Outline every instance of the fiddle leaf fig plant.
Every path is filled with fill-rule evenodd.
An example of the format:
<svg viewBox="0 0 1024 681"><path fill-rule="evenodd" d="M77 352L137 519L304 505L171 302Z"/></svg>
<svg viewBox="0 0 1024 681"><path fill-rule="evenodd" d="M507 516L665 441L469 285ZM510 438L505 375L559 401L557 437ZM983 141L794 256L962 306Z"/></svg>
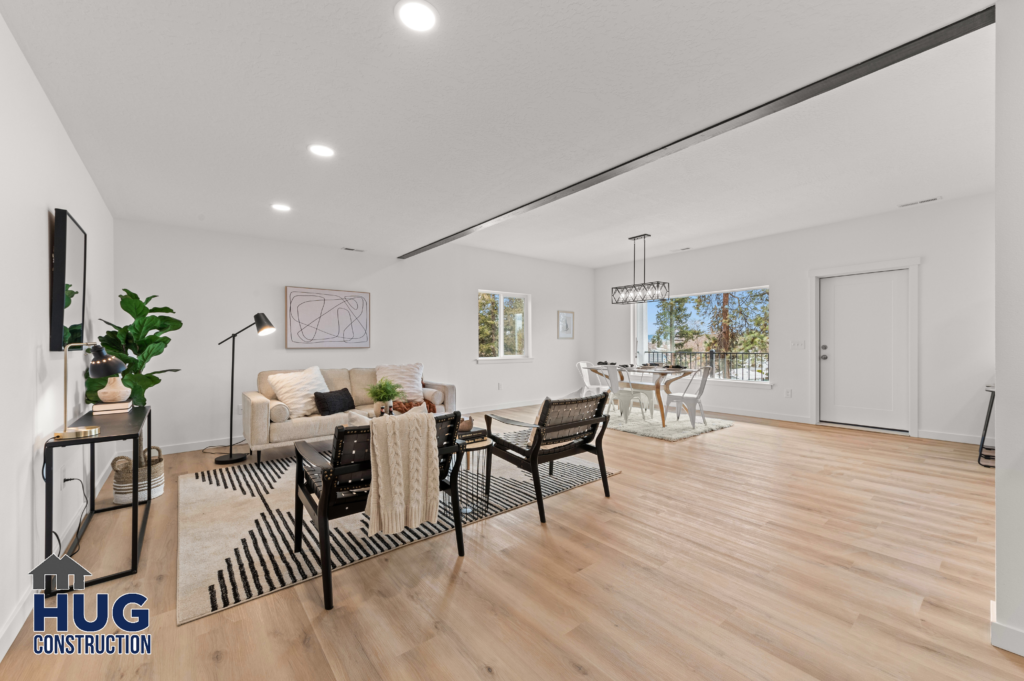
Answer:
<svg viewBox="0 0 1024 681"><path fill-rule="evenodd" d="M162 353L171 341L167 333L180 329L184 323L166 314L174 314L174 310L168 307L148 306L156 296L150 296L143 300L133 292L126 288L120 297L120 307L131 316L133 321L128 325L118 326L105 320L100 320L113 328L100 337L99 341L109 354L118 357L127 367L121 376L124 385L131 389L131 397L134 406L146 406L146 390L160 383L158 374L180 371L176 369L167 369L145 373L146 367L151 360ZM93 379L86 376L86 401L92 403L100 402L97 392L105 386L107 378Z"/></svg>

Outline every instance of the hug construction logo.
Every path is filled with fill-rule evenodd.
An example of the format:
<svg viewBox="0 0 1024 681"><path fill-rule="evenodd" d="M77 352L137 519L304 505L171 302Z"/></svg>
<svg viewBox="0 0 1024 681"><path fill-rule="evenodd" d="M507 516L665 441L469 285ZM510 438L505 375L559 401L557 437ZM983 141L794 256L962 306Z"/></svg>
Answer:
<svg viewBox="0 0 1024 681"><path fill-rule="evenodd" d="M38 655L126 655L152 654L151 635L139 633L149 628L149 608L128 606L143 606L148 599L141 594L129 593L119 596L110 609L108 593L95 593L95 613L91 622L86 615L85 593L73 593L85 589L85 577L91 574L69 556L59 558L52 554L31 571L34 590L45 590L47 580L50 576L55 580L56 604L47 607L44 593L35 593L33 607L33 652ZM79 633L69 633L68 591L72 596L71 619ZM111 618L122 633L101 633ZM44 633L47 619L56 620L57 634Z"/></svg>

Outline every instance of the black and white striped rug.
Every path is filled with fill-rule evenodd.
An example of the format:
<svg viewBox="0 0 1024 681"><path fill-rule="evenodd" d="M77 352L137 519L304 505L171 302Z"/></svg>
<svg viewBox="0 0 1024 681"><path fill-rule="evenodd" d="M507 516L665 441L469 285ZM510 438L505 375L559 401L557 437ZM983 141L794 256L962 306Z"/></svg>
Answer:
<svg viewBox="0 0 1024 681"><path fill-rule="evenodd" d="M316 528L304 512L303 550L294 553L295 463L291 458L215 469L179 476L177 603L177 621L179 625L319 576L320 559ZM331 522L331 569L339 569L454 529L450 498L442 493L438 521L390 535L367 535L368 517L363 513ZM485 495L481 454L460 475L460 493L464 525L528 505L536 515L533 482L528 474L494 456L490 496ZM554 476L542 471L542 488L545 498L601 479L594 458L574 457L555 462ZM453 560L458 557L454 535L450 539ZM472 548L467 545L467 560L472 560Z"/></svg>

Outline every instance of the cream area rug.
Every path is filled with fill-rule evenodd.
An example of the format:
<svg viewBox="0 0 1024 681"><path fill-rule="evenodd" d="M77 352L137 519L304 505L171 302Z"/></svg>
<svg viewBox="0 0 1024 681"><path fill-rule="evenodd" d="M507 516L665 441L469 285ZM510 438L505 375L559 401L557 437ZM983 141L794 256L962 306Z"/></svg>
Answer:
<svg viewBox="0 0 1024 681"><path fill-rule="evenodd" d="M733 422L717 419L707 418L707 425L704 425L700 417L696 418L696 428L691 427L688 416L684 413L677 422L674 412L666 415L666 427L662 427L660 416L656 410L652 417L649 413L646 420L640 418L640 409L634 406L627 424L615 408L611 410L610 428L615 430L668 441L678 441L733 426Z"/></svg>
<svg viewBox="0 0 1024 681"><path fill-rule="evenodd" d="M179 476L177 596L177 624L182 624L320 576L320 558L315 525L304 511L303 549L294 553L295 460L286 459L224 467ZM527 505L536 514L532 476L493 456L491 494L484 495L484 455L478 451L460 474L460 492L464 526ZM368 535L368 516L359 514L331 521L331 569L339 569L454 530L451 502L447 494L440 493L441 506L438 521L390 535ZM600 480L596 457L569 457L556 462L553 477L542 471L542 488L545 498ZM458 557L454 534L437 541L448 541L454 562ZM473 561L473 548L467 540L465 561ZM604 495L600 485L586 492ZM382 561L379 569L386 570L388 564Z"/></svg>

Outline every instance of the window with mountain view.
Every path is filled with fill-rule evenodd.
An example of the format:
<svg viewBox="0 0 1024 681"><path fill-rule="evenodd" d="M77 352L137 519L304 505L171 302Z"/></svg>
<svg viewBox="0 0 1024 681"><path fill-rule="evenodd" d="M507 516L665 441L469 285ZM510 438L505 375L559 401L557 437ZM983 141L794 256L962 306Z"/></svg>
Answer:
<svg viewBox="0 0 1024 681"><path fill-rule="evenodd" d="M709 294L674 297L668 300L650 302L637 306L636 360L640 363L672 364L690 367L712 366L712 378L731 380L769 381L769 292L767 287Z"/></svg>

